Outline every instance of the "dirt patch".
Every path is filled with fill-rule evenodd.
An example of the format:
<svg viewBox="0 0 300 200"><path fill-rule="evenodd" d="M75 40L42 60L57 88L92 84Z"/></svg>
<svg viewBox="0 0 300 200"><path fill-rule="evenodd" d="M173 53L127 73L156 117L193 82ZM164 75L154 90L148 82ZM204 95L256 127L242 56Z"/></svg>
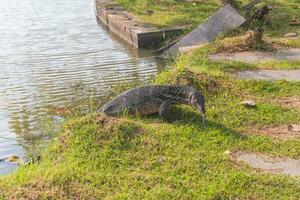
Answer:
<svg viewBox="0 0 300 200"><path fill-rule="evenodd" d="M186 85L193 86L200 89L204 92L215 92L219 91L222 86L222 83L214 78L207 75L208 74L194 72L194 71L187 68L183 68L185 69L176 77L176 85Z"/></svg>
<svg viewBox="0 0 300 200"><path fill-rule="evenodd" d="M31 182L27 184L20 186L15 186L12 188L0 188L0 195L4 195L5 199L12 200L21 200L19 199L28 200L53 199L97 199L97 196L101 196L97 190L90 192L90 188L81 186L80 183L73 182L75 183L66 183L62 186L56 186L54 182L43 180L43 179L36 182Z"/></svg>
<svg viewBox="0 0 300 200"><path fill-rule="evenodd" d="M299 110L300 110L300 96L296 96L292 97L288 97L277 100L275 100L275 103L277 103L283 107L289 108L293 108Z"/></svg>
<svg viewBox="0 0 300 200"><path fill-rule="evenodd" d="M296 129L298 128L293 128L300 126L300 123L299 125L295 125L289 124L291 125L274 126L258 127L250 127L247 132L252 135L264 135L269 136L273 138L280 139L285 139L283 140L289 139L293 139L300 138L300 130Z"/></svg>
<svg viewBox="0 0 300 200"><path fill-rule="evenodd" d="M220 43L216 50L216 53L223 53L228 52L226 53L238 52L251 51L258 50L267 51L271 51L275 50L275 47L270 43L261 39L261 37L257 35L258 34L254 31L248 31L245 35L241 36L238 36L230 38L225 38L224 40L220 41Z"/></svg>
<svg viewBox="0 0 300 200"><path fill-rule="evenodd" d="M255 153L239 151L230 154L231 159L235 161L242 162L247 164L254 168L255 168L264 172L276 174L282 174L294 176L300 176L300 160L294 159L285 158L273 157L273 156L256 153Z"/></svg>

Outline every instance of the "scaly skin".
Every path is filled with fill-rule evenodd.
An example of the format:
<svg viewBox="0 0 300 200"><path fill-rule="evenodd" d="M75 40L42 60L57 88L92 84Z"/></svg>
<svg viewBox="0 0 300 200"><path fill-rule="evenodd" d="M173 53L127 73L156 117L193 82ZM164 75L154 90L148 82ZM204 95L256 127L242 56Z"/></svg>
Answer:
<svg viewBox="0 0 300 200"><path fill-rule="evenodd" d="M168 108L172 105L177 104L186 104L194 106L202 114L203 118L205 114L205 101L203 95L193 87L183 86L161 85L155 86L145 86L131 89L121 94L112 100L107 103L101 108L100 108L99 112L104 113L109 116L118 116L126 113L131 115L135 115L135 114L143 116L158 113L162 116L166 113Z"/></svg>

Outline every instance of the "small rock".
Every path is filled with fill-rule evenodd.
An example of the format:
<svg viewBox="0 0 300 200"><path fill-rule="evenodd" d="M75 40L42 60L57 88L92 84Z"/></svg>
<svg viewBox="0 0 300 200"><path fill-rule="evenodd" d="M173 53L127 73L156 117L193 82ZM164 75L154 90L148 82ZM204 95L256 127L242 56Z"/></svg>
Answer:
<svg viewBox="0 0 300 200"><path fill-rule="evenodd" d="M134 18L130 16L125 16L124 18L128 20L132 20Z"/></svg>
<svg viewBox="0 0 300 200"><path fill-rule="evenodd" d="M289 21L289 25L299 25L300 24L300 20L297 18L293 18L293 19Z"/></svg>
<svg viewBox="0 0 300 200"><path fill-rule="evenodd" d="M161 164L165 162L166 161L165 157L161 156L163 157L161 157L156 161L160 164Z"/></svg>
<svg viewBox="0 0 300 200"><path fill-rule="evenodd" d="M224 153L224 155L230 155L232 152L228 150L227 149Z"/></svg>
<svg viewBox="0 0 300 200"><path fill-rule="evenodd" d="M292 33L288 33L284 35L284 37L289 38L293 37L297 37L299 35L295 32L290 32Z"/></svg>
<svg viewBox="0 0 300 200"><path fill-rule="evenodd" d="M256 107L256 102L252 100L246 100L248 101L244 101L239 104L246 106L244 107Z"/></svg>
<svg viewBox="0 0 300 200"><path fill-rule="evenodd" d="M150 15L151 15L155 12L153 10L149 10L149 9L145 11L145 14Z"/></svg>
<svg viewBox="0 0 300 200"><path fill-rule="evenodd" d="M288 130L291 131L296 132L300 132L300 124L295 125L295 124L291 125L288 125Z"/></svg>

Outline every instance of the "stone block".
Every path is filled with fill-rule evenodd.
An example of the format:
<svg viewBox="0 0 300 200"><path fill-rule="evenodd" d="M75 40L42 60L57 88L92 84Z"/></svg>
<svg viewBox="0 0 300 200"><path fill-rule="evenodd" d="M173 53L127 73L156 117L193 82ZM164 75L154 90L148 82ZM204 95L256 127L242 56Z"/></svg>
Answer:
<svg viewBox="0 0 300 200"><path fill-rule="evenodd" d="M184 47L193 46L204 44L212 41L218 37L224 31L240 27L246 21L244 17L239 14L230 4L228 4L222 8L215 14L206 20L206 21L184 37L170 48L163 54L163 57L174 57L181 53L179 49Z"/></svg>

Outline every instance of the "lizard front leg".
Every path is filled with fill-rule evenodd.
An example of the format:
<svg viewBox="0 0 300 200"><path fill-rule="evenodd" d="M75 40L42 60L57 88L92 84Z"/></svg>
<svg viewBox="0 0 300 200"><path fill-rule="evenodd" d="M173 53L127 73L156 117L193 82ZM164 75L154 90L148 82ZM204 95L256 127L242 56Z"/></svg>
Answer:
<svg viewBox="0 0 300 200"><path fill-rule="evenodd" d="M159 115L163 118L161 119L168 120L171 118L171 107L172 105L170 101L166 101L162 103L159 108Z"/></svg>

